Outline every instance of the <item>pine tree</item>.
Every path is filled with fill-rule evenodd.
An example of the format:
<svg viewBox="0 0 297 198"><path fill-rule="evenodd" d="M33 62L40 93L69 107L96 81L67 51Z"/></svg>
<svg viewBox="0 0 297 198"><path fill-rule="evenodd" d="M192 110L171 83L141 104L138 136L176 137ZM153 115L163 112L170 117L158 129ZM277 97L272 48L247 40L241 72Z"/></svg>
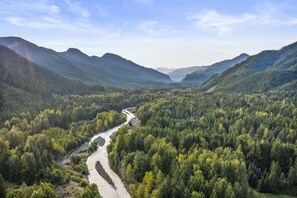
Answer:
<svg viewBox="0 0 297 198"><path fill-rule="evenodd" d="M294 166L291 167L288 174L288 179L289 185L293 186L296 185L297 185L297 160L296 158Z"/></svg>
<svg viewBox="0 0 297 198"><path fill-rule="evenodd" d="M1 174L0 175L0 196L1 198L5 198L6 196L4 184L4 180Z"/></svg>
<svg viewBox="0 0 297 198"><path fill-rule="evenodd" d="M274 162L274 160L271 165L270 172L267 178L267 184L269 188L271 191L278 190L280 185L280 178L282 173L281 168L278 162Z"/></svg>

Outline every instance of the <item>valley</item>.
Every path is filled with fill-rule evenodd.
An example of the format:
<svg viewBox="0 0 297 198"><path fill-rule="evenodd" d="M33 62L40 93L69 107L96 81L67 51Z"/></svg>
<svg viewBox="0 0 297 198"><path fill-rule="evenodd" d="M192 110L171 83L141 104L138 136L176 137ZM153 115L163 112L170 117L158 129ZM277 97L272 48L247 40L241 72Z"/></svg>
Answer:
<svg viewBox="0 0 297 198"><path fill-rule="evenodd" d="M0 198L297 198L297 0L256 0L252 1L220 0L88 0L0 0Z"/></svg>
<svg viewBox="0 0 297 198"><path fill-rule="evenodd" d="M204 70L208 76L200 83L171 82L170 77L152 69L144 68L115 54L106 54L100 58L87 56L77 49L70 49L66 52L58 53L20 40L35 49L29 53L38 53L29 60L17 50L13 51L13 47L0 46L1 93L0 102L0 195L7 198L22 197L131 197L135 198L152 197L264 197L278 196L291 197L297 196L297 126L296 43L284 47L279 50L265 51L248 57L244 54L237 60L231 60L210 66ZM88 75L94 74L95 81L89 76L83 80L83 74L76 77L69 73L58 72L51 61L35 63L40 57L47 56L50 51L53 55L71 62L72 66L78 62L86 64L77 68L86 70ZM102 62L110 67L107 73L97 70ZM119 79L115 76L129 74L133 75ZM100 72L106 79L99 77Z"/></svg>

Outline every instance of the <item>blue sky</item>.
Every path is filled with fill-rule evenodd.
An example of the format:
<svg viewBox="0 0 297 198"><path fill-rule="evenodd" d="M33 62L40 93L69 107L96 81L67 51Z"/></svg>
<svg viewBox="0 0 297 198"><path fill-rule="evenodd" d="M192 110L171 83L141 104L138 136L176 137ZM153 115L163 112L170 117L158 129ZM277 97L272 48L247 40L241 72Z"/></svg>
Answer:
<svg viewBox="0 0 297 198"><path fill-rule="evenodd" d="M197 65L205 65L236 56L243 52L251 54L255 54L266 49L278 49L297 40L297 0L291 0L152 0L34 0L0 0L0 36L18 36L45 47L51 48L58 51L64 51L71 47L75 47L90 55L96 55L101 56L107 52L115 53L142 65L149 67L169 67L173 68Z"/></svg>

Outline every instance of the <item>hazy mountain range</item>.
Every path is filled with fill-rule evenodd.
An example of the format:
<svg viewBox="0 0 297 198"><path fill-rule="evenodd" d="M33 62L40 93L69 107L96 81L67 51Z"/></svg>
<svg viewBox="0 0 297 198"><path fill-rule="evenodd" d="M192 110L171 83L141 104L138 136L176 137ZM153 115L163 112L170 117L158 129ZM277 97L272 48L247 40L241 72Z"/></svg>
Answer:
<svg viewBox="0 0 297 198"><path fill-rule="evenodd" d="M101 91L105 88L113 87L118 88L130 88L153 87L158 88L165 84L173 83L169 76L153 69L143 67L136 64L115 54L107 53L101 57L86 55L78 49L70 48L64 52L57 52L53 50L38 46L23 39L16 37L0 37L0 45L5 45L0 48L0 57L1 83L24 91L32 94L44 96L54 93L59 94L71 94L75 93L82 94ZM209 66L181 68L168 73L169 75L181 73L195 69L196 71L189 74L183 79L182 83L203 83L202 88L203 91L228 91L251 92L259 92L280 89L288 90L292 89L296 89L297 69L297 42L277 50L269 50L250 57L246 54L242 54L232 59L219 62Z"/></svg>
<svg viewBox="0 0 297 198"><path fill-rule="evenodd" d="M205 66L190 66L192 67L188 67L180 68L176 69L168 73L167 73L173 81L178 82L182 81L186 76L186 75L199 70L203 70Z"/></svg>
<svg viewBox="0 0 297 198"><path fill-rule="evenodd" d="M168 68L157 68L155 69L166 74L170 76L170 77L173 81L178 82L182 81L183 82L202 83L204 82L208 79L213 75L217 73L221 72L226 69L233 66L238 63L242 62L244 60L248 57L248 55L244 53L230 60L226 60L218 62L214 64L206 66L197 66L185 67L176 69Z"/></svg>
<svg viewBox="0 0 297 198"><path fill-rule="evenodd" d="M99 84L106 87L146 87L160 84L161 83L170 83L171 79L168 75L164 74L150 68L146 68L135 63L129 60L127 60L117 55L108 53L101 57L93 56L89 56L77 49L71 48L64 52L57 52L53 50L38 46L21 38L15 37L0 37L0 45L3 45L13 50L20 55L29 60L56 73L66 77L80 80L92 84Z"/></svg>
<svg viewBox="0 0 297 198"><path fill-rule="evenodd" d="M163 67L159 67L154 69L165 74L169 74L168 73L173 71L177 69L173 68L169 68Z"/></svg>
<svg viewBox="0 0 297 198"><path fill-rule="evenodd" d="M239 63L240 63L245 60L249 57L249 55L244 53L234 58L229 60L225 60L206 67L202 67L202 68L192 73L186 75L186 77L181 81L186 82L199 83L201 84L208 80L208 79L214 75L223 71L230 67L234 66Z"/></svg>

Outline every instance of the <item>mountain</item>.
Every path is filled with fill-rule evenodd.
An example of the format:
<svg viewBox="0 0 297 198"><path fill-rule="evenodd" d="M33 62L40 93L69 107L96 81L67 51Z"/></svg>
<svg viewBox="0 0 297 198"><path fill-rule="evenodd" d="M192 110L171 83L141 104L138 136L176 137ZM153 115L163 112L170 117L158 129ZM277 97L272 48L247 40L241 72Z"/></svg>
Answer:
<svg viewBox="0 0 297 198"><path fill-rule="evenodd" d="M175 70L174 68L173 68L159 67L154 69L162 73L167 74Z"/></svg>
<svg viewBox="0 0 297 198"><path fill-rule="evenodd" d="M82 94L99 91L103 91L103 87L98 85L90 86L92 85L86 85L81 82L63 77L45 68L41 67L34 63L22 57L13 51L6 47L0 45L0 66L1 80L0 82L8 85L25 91L33 94L45 97L49 96L53 93L62 95L67 94Z"/></svg>
<svg viewBox="0 0 297 198"><path fill-rule="evenodd" d="M186 76L186 75L199 70L203 70L207 67L205 66L193 66L191 67L179 68L172 71L166 74L169 75L172 80L178 82L183 80Z"/></svg>
<svg viewBox="0 0 297 198"><path fill-rule="evenodd" d="M214 90L221 91L252 92L260 92L274 90L296 90L297 72L297 42L282 48L279 50L270 50L264 51L256 55L250 57L245 61L235 66L228 69L221 73L214 76L205 83L202 88L205 91L210 91Z"/></svg>
<svg viewBox="0 0 297 198"><path fill-rule="evenodd" d="M5 46L0 45L0 122L17 114L30 111L32 113L39 111L50 98L52 94L64 95L67 94L89 94L99 92L105 89L99 85L87 85L79 81L63 77L24 58Z"/></svg>
<svg viewBox="0 0 297 198"><path fill-rule="evenodd" d="M109 68L112 73L125 81L130 81L136 83L150 83L157 82L168 83L172 82L169 76L150 68L148 68L138 65L135 63L129 60L123 58L117 55L109 53L107 53L100 58L103 62L102 66L107 64L111 68Z"/></svg>
<svg viewBox="0 0 297 198"><path fill-rule="evenodd" d="M100 84L107 87L147 87L157 85L164 83L170 83L171 81L170 77L152 69L146 68L121 57L117 55L108 53L101 57L93 56L89 56L77 49L73 48L68 49L66 52L57 52L53 50L38 46L21 38L15 37L0 37L0 44L8 47L27 59L54 72L66 77L80 80L89 83L96 84Z"/></svg>
<svg viewBox="0 0 297 198"><path fill-rule="evenodd" d="M187 74L185 78L181 81L185 82L198 83L200 83L201 84L208 80L210 77L227 69L228 68L233 66L247 59L249 55L244 53L234 58L229 60L225 60L214 64L210 66L204 67L201 69L190 74Z"/></svg>
<svg viewBox="0 0 297 198"><path fill-rule="evenodd" d="M189 82L202 83L204 82L213 75L217 73L221 72L227 68L233 66L238 63L241 62L247 58L249 56L246 54L242 54L230 60L226 60L207 66L194 66L176 69L172 71L167 73L173 81L180 82L178 81Z"/></svg>

